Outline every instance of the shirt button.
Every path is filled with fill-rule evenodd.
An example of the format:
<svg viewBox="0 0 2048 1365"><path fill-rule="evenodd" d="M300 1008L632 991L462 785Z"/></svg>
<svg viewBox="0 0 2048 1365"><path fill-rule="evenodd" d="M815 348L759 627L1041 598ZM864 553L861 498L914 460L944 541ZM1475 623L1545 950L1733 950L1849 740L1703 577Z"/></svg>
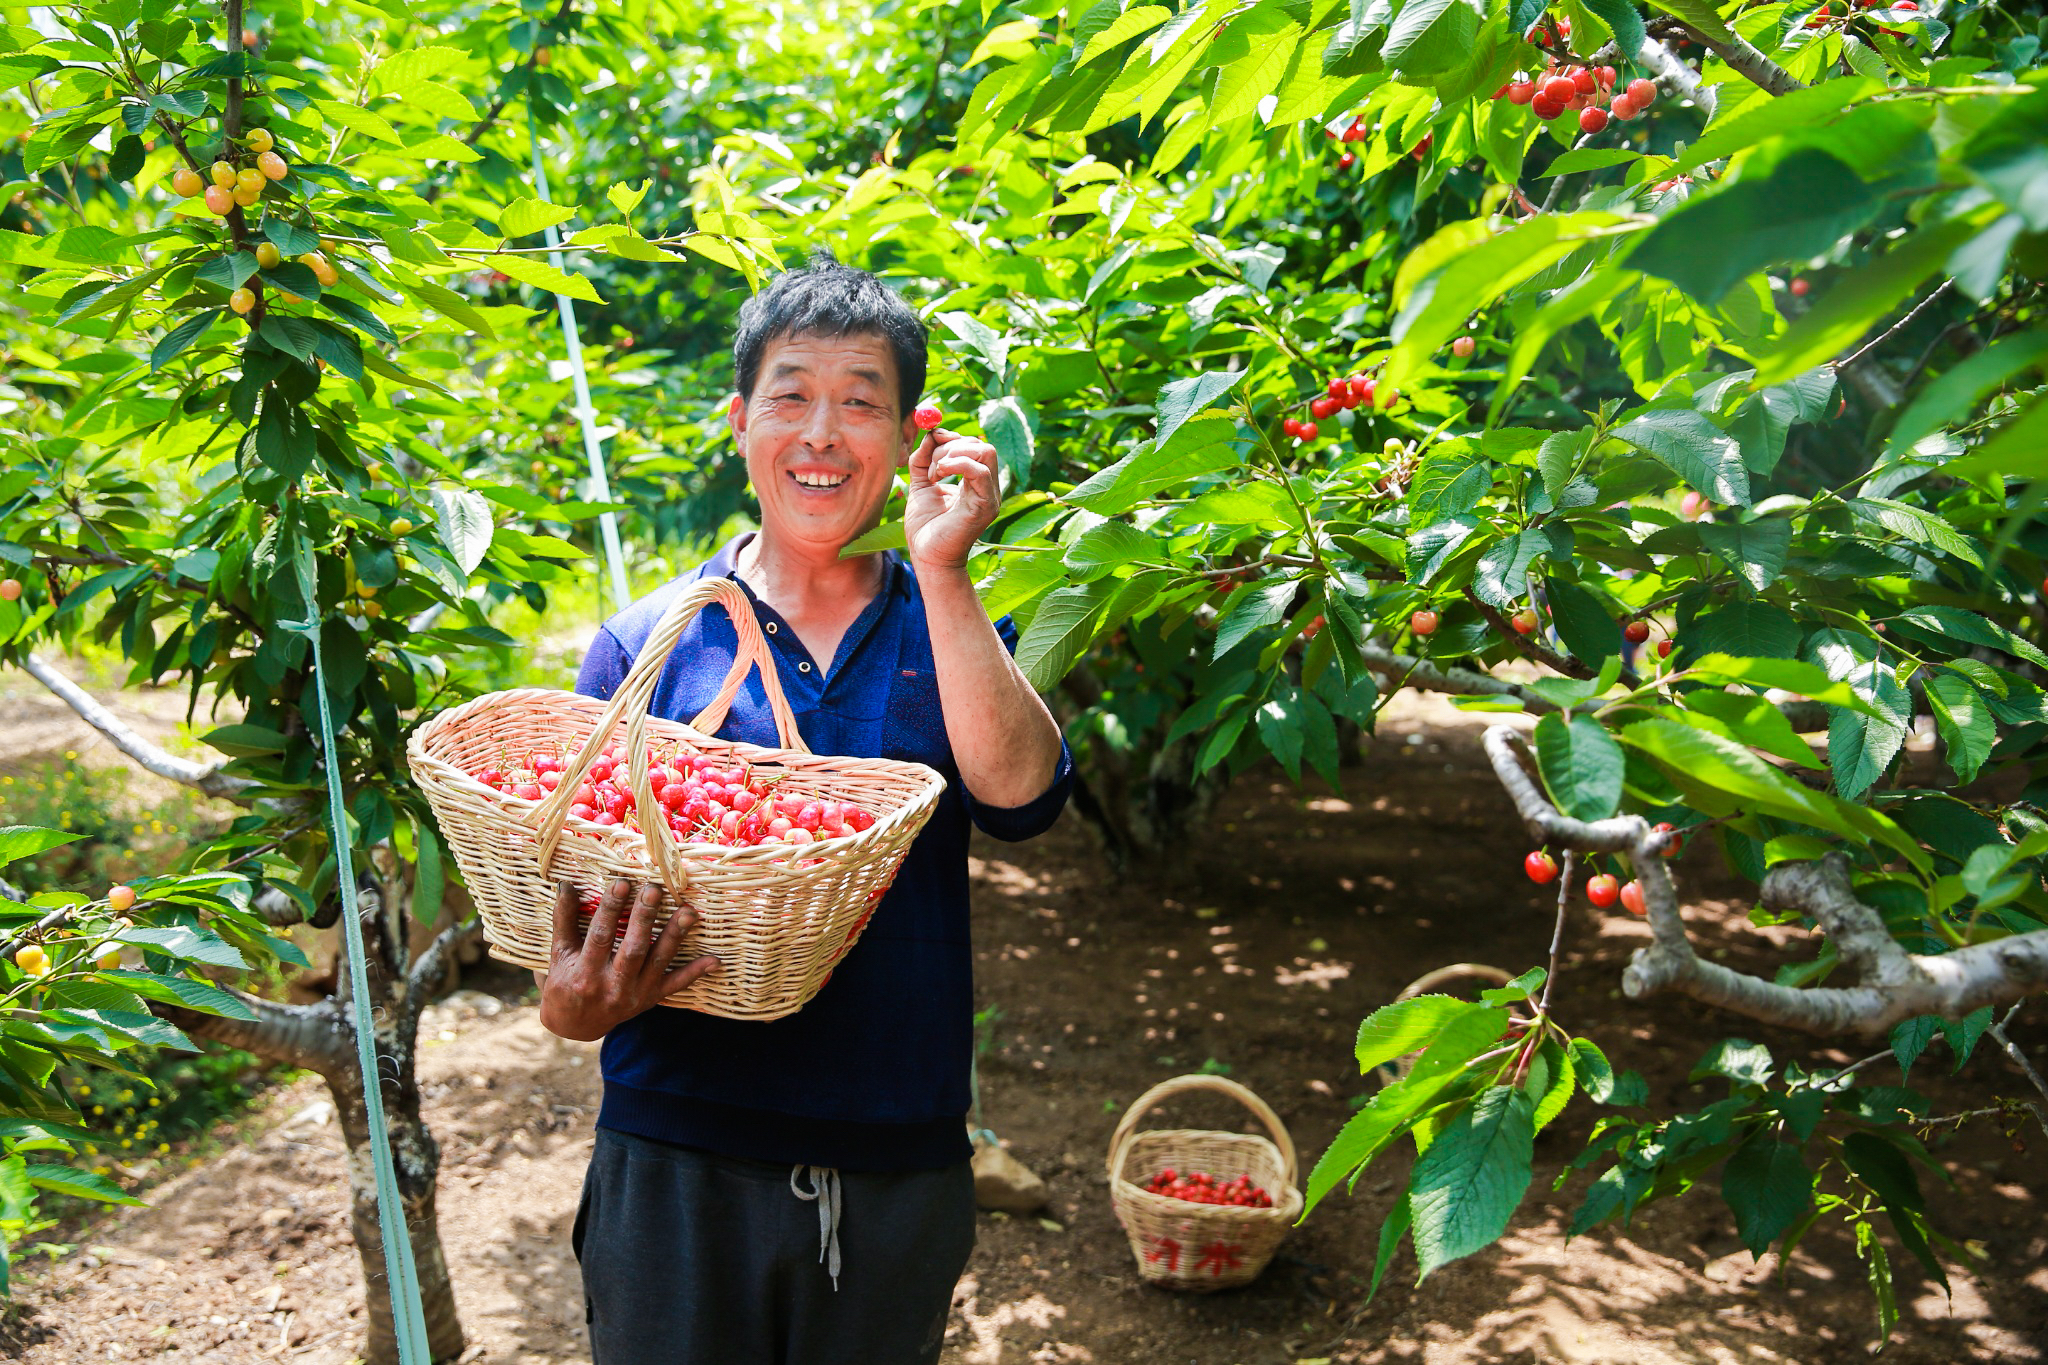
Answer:
<svg viewBox="0 0 2048 1365"><path fill-rule="evenodd" d="M772 621L765 624L764 628L767 633L772 635L778 632L778 624Z"/></svg>
<svg viewBox="0 0 2048 1365"><path fill-rule="evenodd" d="M808 674L812 671L812 666L808 661L799 662L798 668L799 672Z"/></svg>

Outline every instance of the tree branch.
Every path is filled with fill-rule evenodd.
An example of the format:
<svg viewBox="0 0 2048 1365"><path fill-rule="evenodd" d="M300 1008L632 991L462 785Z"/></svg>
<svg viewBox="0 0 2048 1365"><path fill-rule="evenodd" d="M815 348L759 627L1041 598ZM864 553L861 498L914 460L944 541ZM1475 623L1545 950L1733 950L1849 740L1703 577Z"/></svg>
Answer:
<svg viewBox="0 0 2048 1365"><path fill-rule="evenodd" d="M1582 851L1625 854L1642 886L1654 943L1636 952L1623 976L1623 990L1633 999L1671 990L1754 1019L1825 1036L1884 1033L1901 1020L1930 1014L1956 1020L1985 1005L2011 1003L2048 988L2048 931L2038 931L1931 956L1910 955L1893 940L1876 911L1855 898L1848 858L1835 852L1816 862L1779 863L1764 878L1760 899L1769 909L1802 911L1816 920L1864 982L1854 987L1802 988L1778 985L1698 958L1688 938L1663 852L1668 841L1639 816L1627 815L1590 823L1565 816L1548 801L1525 765L1526 742L1515 728L1495 725L1484 736L1489 760L1531 832L1544 842Z"/></svg>
<svg viewBox="0 0 2048 1365"><path fill-rule="evenodd" d="M178 1006L151 1001L152 1011L194 1037L217 1041L287 1065L309 1069L325 1077L355 1066L355 1051L347 1020L334 999L301 1006L275 1003L231 989L231 993L255 1018L239 1019L203 1013Z"/></svg>
<svg viewBox="0 0 2048 1365"><path fill-rule="evenodd" d="M473 914L469 919L448 927L414 960L406 974L405 994L397 1009L393 1027L398 1037L405 1037L416 1028L419 1015L446 969L447 957L463 941L481 929L481 920Z"/></svg>
<svg viewBox="0 0 2048 1365"><path fill-rule="evenodd" d="M1362 649L1362 660L1371 671L1420 689L1456 695L1509 697L1518 700L1530 713L1539 714L1558 709L1553 703L1526 688L1483 672L1454 667L1442 667L1419 657L1397 653L1369 640Z"/></svg>
<svg viewBox="0 0 2048 1365"><path fill-rule="evenodd" d="M22 657L22 668L72 708L81 718L108 739L123 754L148 771L211 796L233 800L245 805L253 804L246 792L260 784L221 772L219 765L205 766L174 756L132 730L70 679L32 653Z"/></svg>
<svg viewBox="0 0 2048 1365"><path fill-rule="evenodd" d="M1805 85L1729 27L1725 37L1712 36L1682 21L1671 19L1657 26L1661 31L1680 31L1690 40L1715 53L1727 66L1773 96L1782 96Z"/></svg>
<svg viewBox="0 0 2048 1365"><path fill-rule="evenodd" d="M1695 72L1660 40L1649 36L1637 54L1637 62L1651 73L1651 77L1662 93L1669 97L1692 101L1710 120L1717 111L1718 95L1715 87L1703 85Z"/></svg>

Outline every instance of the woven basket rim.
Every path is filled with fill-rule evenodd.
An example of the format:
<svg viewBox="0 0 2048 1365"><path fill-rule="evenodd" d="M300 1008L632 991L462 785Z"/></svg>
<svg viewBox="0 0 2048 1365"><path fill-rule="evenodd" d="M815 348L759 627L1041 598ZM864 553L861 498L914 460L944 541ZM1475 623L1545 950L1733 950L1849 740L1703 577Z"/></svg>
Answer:
<svg viewBox="0 0 2048 1365"><path fill-rule="evenodd" d="M744 846L677 839L677 852L695 863L716 867L788 862L794 849L805 848L805 859L849 854L882 839L896 826L916 817L926 798L944 793L945 778L928 765L910 760L869 759L862 762L885 764L922 788L877 816L870 828L809 845L769 844ZM492 801L522 800L485 785L451 761L431 752L427 747L445 731L478 714L514 700L574 698L580 711L604 705L595 699L559 689L517 688L487 693L439 713L413 730L406 747L409 766L422 786L429 780L483 794ZM751 761L751 755L772 756L759 766L778 766L792 772L830 770L832 757L690 732L694 736ZM564 818L564 827L586 837L600 837L652 868L655 864L645 845L645 834L622 824L608 826L571 815ZM536 828L545 802L531 802L531 808L508 816L528 828ZM797 766L777 761L782 754L809 760ZM688 728L687 723L659 717L664 723Z"/></svg>

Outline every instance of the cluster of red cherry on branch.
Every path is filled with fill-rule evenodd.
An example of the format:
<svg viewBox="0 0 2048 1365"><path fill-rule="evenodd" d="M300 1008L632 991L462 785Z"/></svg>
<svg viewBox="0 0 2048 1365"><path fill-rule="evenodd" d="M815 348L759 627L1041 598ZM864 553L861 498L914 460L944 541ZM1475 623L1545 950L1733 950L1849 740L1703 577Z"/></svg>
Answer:
<svg viewBox="0 0 2048 1365"><path fill-rule="evenodd" d="M1501 86L1492 98L1526 106L1541 119L1551 121L1568 112L1577 112L1580 131L1591 135L1605 130L1611 118L1629 122L1648 109L1658 96L1655 84L1642 76L1631 80L1617 93L1620 76L1613 66L1594 67L1560 62L1549 55L1544 73L1515 79ZM1548 45L1548 33L1540 27L1530 35L1539 44ZM1570 28L1560 21L1561 32L1568 36Z"/></svg>
<svg viewBox="0 0 2048 1365"><path fill-rule="evenodd" d="M1251 1181L1249 1175L1240 1175L1230 1181L1219 1181L1209 1173L1201 1171L1182 1173L1167 1167L1152 1177L1144 1187L1150 1193L1197 1203L1271 1209L1273 1201L1269 1193Z"/></svg>
<svg viewBox="0 0 2048 1365"><path fill-rule="evenodd" d="M1316 441L1320 433L1319 422L1330 419L1337 411L1365 406L1377 409L1391 409L1399 400L1399 391L1392 387L1379 389L1374 380L1361 374L1327 380L1326 392L1309 401L1310 420L1304 421L1291 417L1282 420L1282 428L1285 435L1304 442Z"/></svg>
<svg viewBox="0 0 2048 1365"><path fill-rule="evenodd" d="M1588 901L1597 908L1606 909L1619 901L1628 912L1639 917L1647 916L1646 902L1640 881L1633 879L1624 884L1615 876L1603 873L1587 878L1584 888ZM1525 855L1524 869L1527 876L1538 885L1547 885L1556 880L1560 872L1559 865L1547 851L1539 849ZM1683 837L1674 837L1663 851L1665 858L1676 857L1683 849ZM1676 828L1671 822L1661 821L1652 826L1657 833L1673 834Z"/></svg>
<svg viewBox="0 0 2048 1365"><path fill-rule="evenodd" d="M650 745L648 782L672 832L682 841L741 846L769 844L799 845L856 834L875 824L874 814L856 803L776 790L783 777L769 776L740 762L727 766L707 755L674 753L664 757ZM596 758L576 790L568 814L596 825L641 829L635 798L622 786L629 761L616 742ZM517 800L540 802L565 780L567 761L558 755L533 753L517 761L471 773L478 781Z"/></svg>

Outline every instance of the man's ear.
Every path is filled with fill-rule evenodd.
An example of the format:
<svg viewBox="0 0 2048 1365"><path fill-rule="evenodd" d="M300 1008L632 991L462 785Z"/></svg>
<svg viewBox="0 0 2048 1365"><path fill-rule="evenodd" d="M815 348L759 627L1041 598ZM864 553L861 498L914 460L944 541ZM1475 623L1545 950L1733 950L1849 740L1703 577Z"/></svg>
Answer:
<svg viewBox="0 0 2048 1365"><path fill-rule="evenodd" d="M912 456L927 434L915 425L914 417L906 416L901 425L902 444L895 467L899 469L906 469Z"/></svg>
<svg viewBox="0 0 2048 1365"><path fill-rule="evenodd" d="M729 397L727 413L728 425L743 457L745 453L745 434L749 416L745 400L736 392Z"/></svg>

